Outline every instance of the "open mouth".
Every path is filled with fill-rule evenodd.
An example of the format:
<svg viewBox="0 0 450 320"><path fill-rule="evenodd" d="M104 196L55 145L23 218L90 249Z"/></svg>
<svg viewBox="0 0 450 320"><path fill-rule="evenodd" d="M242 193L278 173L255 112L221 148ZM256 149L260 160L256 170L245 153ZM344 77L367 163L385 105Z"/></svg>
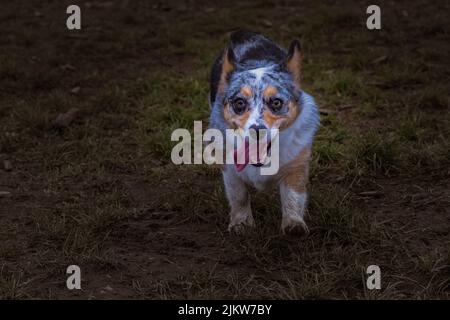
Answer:
<svg viewBox="0 0 450 320"><path fill-rule="evenodd" d="M234 151L234 161L237 171L240 172L244 170L248 164L250 164L256 167L260 167L267 163L269 160L271 148L271 144L270 140L266 139L254 140L252 139L250 144L248 137L245 138L245 143Z"/></svg>

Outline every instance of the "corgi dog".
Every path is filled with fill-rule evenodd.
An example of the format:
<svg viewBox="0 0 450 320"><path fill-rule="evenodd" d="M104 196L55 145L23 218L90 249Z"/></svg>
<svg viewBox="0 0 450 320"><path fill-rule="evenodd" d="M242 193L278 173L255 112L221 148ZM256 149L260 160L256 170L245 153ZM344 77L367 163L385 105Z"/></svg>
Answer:
<svg viewBox="0 0 450 320"><path fill-rule="evenodd" d="M277 129L279 142L279 170L274 175L262 175L260 170L263 163L225 164L222 168L225 189L230 208L229 231L240 233L247 227L254 227L255 223L252 214L250 203L250 193L253 188L260 192L271 186L277 185L280 192L282 215L281 230L282 234L294 232L309 233L304 218L307 199L307 186L312 143L319 124L319 113L313 97L302 90L301 81L302 54L299 41L294 40L287 51L268 38L258 33L247 31L237 31L231 34L229 44L216 60L211 70L209 101L211 109L209 127L224 132L228 129L235 129L245 133L254 130L258 133ZM270 149L270 140L266 147Z"/></svg>

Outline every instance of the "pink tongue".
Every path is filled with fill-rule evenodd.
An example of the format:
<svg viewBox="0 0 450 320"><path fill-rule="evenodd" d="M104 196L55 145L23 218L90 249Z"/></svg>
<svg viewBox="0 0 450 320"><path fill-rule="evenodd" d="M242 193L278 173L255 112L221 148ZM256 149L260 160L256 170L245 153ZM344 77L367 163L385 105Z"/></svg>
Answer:
<svg viewBox="0 0 450 320"><path fill-rule="evenodd" d="M240 172L245 169L245 168L249 162L249 142L246 140L243 148L234 151L234 160L237 171ZM242 153L240 152L244 152L244 154L245 160L243 164L240 164L238 163L238 153ZM239 160L243 160L241 159L239 159Z"/></svg>

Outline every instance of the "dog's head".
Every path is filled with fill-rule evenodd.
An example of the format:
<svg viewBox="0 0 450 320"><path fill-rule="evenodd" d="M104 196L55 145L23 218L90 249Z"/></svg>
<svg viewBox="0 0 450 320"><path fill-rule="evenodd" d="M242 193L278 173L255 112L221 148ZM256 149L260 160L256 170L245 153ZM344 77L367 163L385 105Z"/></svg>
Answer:
<svg viewBox="0 0 450 320"><path fill-rule="evenodd" d="M237 129L246 137L256 135L257 140L262 138L260 132L266 134L274 131L272 129L282 130L288 128L296 119L300 112L301 105L299 105L301 64L302 56L300 50L300 45L299 41L293 41L290 47L286 59L277 63L260 61L257 68L244 68L237 63L233 51L229 48L224 52L219 88L223 98L223 113L225 121L229 124L230 128ZM265 140L270 150L270 135Z"/></svg>
<svg viewBox="0 0 450 320"><path fill-rule="evenodd" d="M226 51L223 58L222 71L219 89L223 95L224 118L232 128L247 132L251 129L277 129L282 130L290 126L295 120L300 112L299 100L300 78L300 72L302 56L300 50L300 45L298 41L294 41L290 47L286 60L279 63L270 62L266 65L262 61L260 67L253 69L243 68L236 63L233 52L229 47Z"/></svg>

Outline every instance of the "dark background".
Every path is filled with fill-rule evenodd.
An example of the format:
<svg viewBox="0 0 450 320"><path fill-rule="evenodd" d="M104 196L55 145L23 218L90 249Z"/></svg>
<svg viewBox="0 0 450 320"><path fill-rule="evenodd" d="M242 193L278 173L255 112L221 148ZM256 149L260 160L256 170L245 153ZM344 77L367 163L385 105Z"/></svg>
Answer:
<svg viewBox="0 0 450 320"><path fill-rule="evenodd" d="M369 31L366 27L368 2L352 1L134 1L1 1L0 19L0 298L149 298L154 299L177 298L357 299L450 298L450 178L449 57L449 1L381 1L382 30ZM217 53L225 46L229 33L237 27L260 31L286 47L295 37L301 40L305 53L303 88L316 98L322 113L322 125L314 145L308 222L311 232L308 237L280 236L279 229L281 215L276 190L252 197L257 229L241 237L227 234L228 211L219 169L206 166L174 166L170 160L170 134L174 128L193 128L193 120L208 120L208 72ZM382 269L382 290L365 290L366 268L373 263ZM66 268L73 263L82 269L82 291L69 291L66 287ZM78 4L82 12L82 30L66 30L67 5ZM54 119L76 107L72 121L62 125Z"/></svg>

